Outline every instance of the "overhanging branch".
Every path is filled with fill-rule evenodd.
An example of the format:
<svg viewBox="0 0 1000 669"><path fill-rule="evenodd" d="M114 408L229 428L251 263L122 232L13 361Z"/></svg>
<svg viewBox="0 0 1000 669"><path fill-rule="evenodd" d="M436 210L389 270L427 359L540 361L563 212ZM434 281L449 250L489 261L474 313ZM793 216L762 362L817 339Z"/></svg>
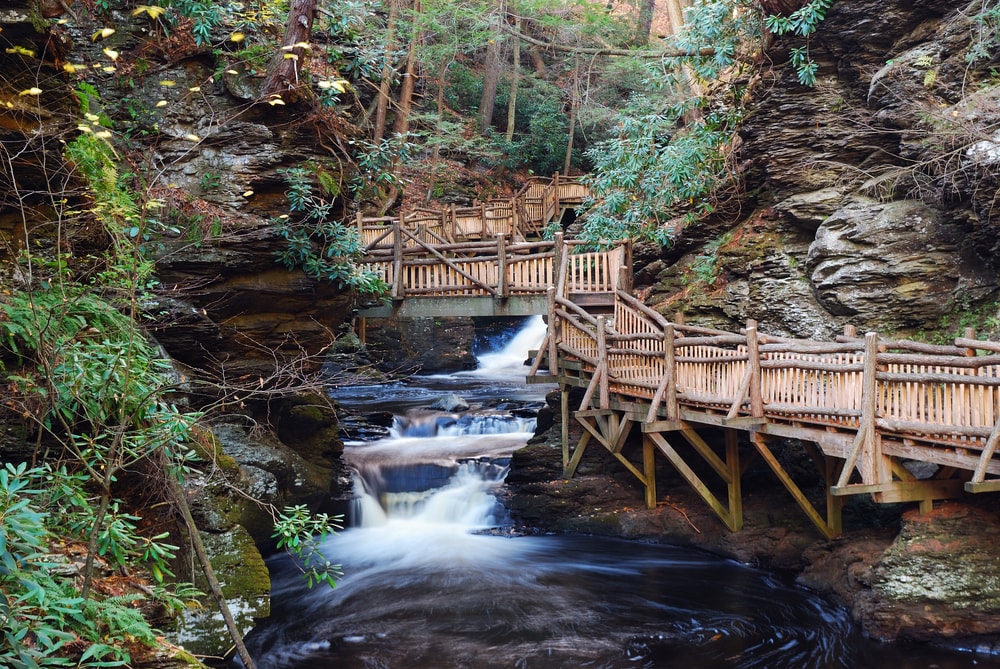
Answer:
<svg viewBox="0 0 1000 669"><path fill-rule="evenodd" d="M710 56L715 54L714 48L708 47L696 50L671 49L655 50L641 50L577 47L547 42L533 38L505 25L503 30L513 36L528 43L556 51L579 54L629 57L645 59L666 58L677 58L703 56Z"/></svg>

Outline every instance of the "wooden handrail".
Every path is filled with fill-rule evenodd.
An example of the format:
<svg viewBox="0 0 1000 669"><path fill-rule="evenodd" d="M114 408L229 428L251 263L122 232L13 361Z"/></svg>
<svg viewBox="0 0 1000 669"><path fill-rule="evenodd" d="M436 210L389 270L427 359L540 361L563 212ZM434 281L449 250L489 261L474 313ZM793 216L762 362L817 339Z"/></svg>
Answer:
<svg viewBox="0 0 1000 669"><path fill-rule="evenodd" d="M853 433L853 439L841 451L846 462L833 494L881 488L892 483L900 470L883 451L883 439L892 440L892 457L907 457L975 471L973 490L1000 489L1000 479L983 480L987 473L1000 474L1000 464L993 460L1000 443L1000 353L1000 343L957 337L953 347L883 339L875 333L820 341L761 336L752 320L740 334L672 322L623 291L615 291L614 317L605 323L563 297L555 296L550 314L550 328L566 331L556 354L575 358L584 366L571 374L587 384L595 407L607 406L597 392L607 383L611 406L635 407L637 401L650 403L644 417L650 423L665 418L671 426L701 411L721 413L726 421L738 419L781 423L791 435L801 426L815 425L821 434L831 429ZM861 483L850 484L852 471L861 472ZM550 374L561 368L550 360Z"/></svg>

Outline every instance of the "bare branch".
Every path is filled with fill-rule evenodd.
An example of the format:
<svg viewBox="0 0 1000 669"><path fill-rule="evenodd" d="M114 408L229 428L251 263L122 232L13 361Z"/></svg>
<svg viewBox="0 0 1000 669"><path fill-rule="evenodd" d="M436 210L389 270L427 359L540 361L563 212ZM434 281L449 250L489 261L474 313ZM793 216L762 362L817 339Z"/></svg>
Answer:
<svg viewBox="0 0 1000 669"><path fill-rule="evenodd" d="M653 50L644 50L577 47L546 42L533 38L518 31L508 25L504 25L503 30L513 36L528 43L556 51L579 54L629 57L645 59L694 57L699 56L710 56L715 54L714 48L708 47L696 50L671 49Z"/></svg>

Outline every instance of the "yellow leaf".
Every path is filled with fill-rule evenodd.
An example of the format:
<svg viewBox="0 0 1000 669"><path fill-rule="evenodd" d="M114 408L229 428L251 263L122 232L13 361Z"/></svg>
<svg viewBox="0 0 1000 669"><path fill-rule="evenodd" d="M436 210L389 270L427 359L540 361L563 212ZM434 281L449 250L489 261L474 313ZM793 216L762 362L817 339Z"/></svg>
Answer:
<svg viewBox="0 0 1000 669"><path fill-rule="evenodd" d="M238 71L230 69L231 70L227 70L226 73L232 75L238 75L239 73Z"/></svg>
<svg viewBox="0 0 1000 669"><path fill-rule="evenodd" d="M166 11L165 8L157 6L139 5L133 10L132 15L135 16L145 13L152 19L156 19Z"/></svg>
<svg viewBox="0 0 1000 669"><path fill-rule="evenodd" d="M286 104L285 103L279 96L278 98L274 98L268 101L268 102L271 106L280 105L282 106Z"/></svg>
<svg viewBox="0 0 1000 669"><path fill-rule="evenodd" d="M191 133L189 133L185 135L185 139L186 139L193 142L200 142L201 138L195 134Z"/></svg>
<svg viewBox="0 0 1000 669"><path fill-rule="evenodd" d="M298 59L298 55L293 53L288 53L284 54L284 59L289 59L297 61Z"/></svg>
<svg viewBox="0 0 1000 669"><path fill-rule="evenodd" d="M116 30L109 27L105 27L93 33L92 37L92 41L96 41L107 38L114 34L115 34Z"/></svg>
<svg viewBox="0 0 1000 669"><path fill-rule="evenodd" d="M248 190L242 193L243 197L247 198L251 197L254 193L254 191L252 190Z"/></svg>
<svg viewBox="0 0 1000 669"><path fill-rule="evenodd" d="M336 80L323 80L318 82L318 86L322 89L326 90L331 88L335 90L339 93L342 93L346 91L349 84L346 80L342 79Z"/></svg>
<svg viewBox="0 0 1000 669"><path fill-rule="evenodd" d="M68 73L72 74L76 72L76 66L70 63L64 63L62 67L63 70Z"/></svg>
<svg viewBox="0 0 1000 669"><path fill-rule="evenodd" d="M113 73L116 71L115 67L111 66L106 66L102 68L102 71L106 73Z"/></svg>
<svg viewBox="0 0 1000 669"><path fill-rule="evenodd" d="M99 121L99 116L95 114L89 112L84 114L85 118L89 121L94 122Z"/></svg>
<svg viewBox="0 0 1000 669"><path fill-rule="evenodd" d="M240 32L233 32L230 36L230 41L237 43L241 42L245 39L245 35Z"/></svg>
<svg viewBox="0 0 1000 669"><path fill-rule="evenodd" d="M162 80L159 82L161 86L168 87L172 87L176 85L176 81L172 80Z"/></svg>
<svg viewBox="0 0 1000 669"><path fill-rule="evenodd" d="M311 45L307 42L298 42L293 45L293 47L298 48L300 48L307 51L311 49Z"/></svg>
<svg viewBox="0 0 1000 669"><path fill-rule="evenodd" d="M110 138L112 135L111 131L104 130L99 132L94 133L96 137L104 139Z"/></svg>
<svg viewBox="0 0 1000 669"><path fill-rule="evenodd" d="M119 52L109 48L106 48L102 50L104 54L113 61L117 60L119 56Z"/></svg>
<svg viewBox="0 0 1000 669"><path fill-rule="evenodd" d="M15 47L5 49L5 52L9 54L16 54L23 55L29 57L34 57L36 53L32 50L24 47L18 46L13 46Z"/></svg>
<svg viewBox="0 0 1000 669"><path fill-rule="evenodd" d="M191 92L200 92L200 86L193 86L195 87L190 87L188 90Z"/></svg>
<svg viewBox="0 0 1000 669"><path fill-rule="evenodd" d="M27 96L29 95L34 96L38 96L43 92L41 88L35 87L30 88L19 92L18 96Z"/></svg>
<svg viewBox="0 0 1000 669"><path fill-rule="evenodd" d="M160 108L164 107L168 105L168 102L165 100L161 100L157 102L155 106L158 108Z"/></svg>
<svg viewBox="0 0 1000 669"><path fill-rule="evenodd" d="M79 125L78 124L77 129L82 132L87 133L93 132L91 128L88 126L83 125Z"/></svg>

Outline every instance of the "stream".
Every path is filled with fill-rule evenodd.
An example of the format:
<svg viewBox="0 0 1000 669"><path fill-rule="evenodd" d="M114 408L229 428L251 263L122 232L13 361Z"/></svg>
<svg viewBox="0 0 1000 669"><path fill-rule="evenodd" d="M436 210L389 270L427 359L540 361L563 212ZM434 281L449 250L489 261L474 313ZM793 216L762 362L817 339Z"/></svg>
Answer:
<svg viewBox="0 0 1000 669"><path fill-rule="evenodd" d="M539 345L544 329L538 317L494 353L480 355L480 368L474 372L413 379L405 383L331 390L340 403L363 412L390 411L396 416L390 436L376 441L348 443L344 456L354 469L357 497L348 528L325 542L324 553L345 571L336 588L308 588L286 556L272 557L272 613L246 639L259 669L575 669L579 668L798 669L887 667L891 669L997 667L995 659L914 647L878 644L865 639L846 611L780 576L690 549L580 536L515 536L495 495L506 475L510 455L530 437L535 420L508 410L508 404L541 403L547 388L524 384L526 351ZM473 404L469 412L451 413L426 408L452 392Z"/></svg>

